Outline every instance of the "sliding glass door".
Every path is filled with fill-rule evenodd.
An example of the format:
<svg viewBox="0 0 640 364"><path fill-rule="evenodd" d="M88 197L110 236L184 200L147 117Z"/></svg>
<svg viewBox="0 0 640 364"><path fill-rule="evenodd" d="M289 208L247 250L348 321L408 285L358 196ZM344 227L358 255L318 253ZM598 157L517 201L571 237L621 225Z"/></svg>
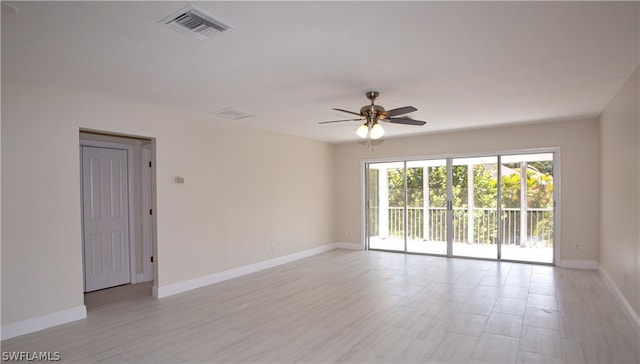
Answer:
<svg viewBox="0 0 640 364"><path fill-rule="evenodd" d="M498 182L497 169L497 156L490 157L458 158L452 160L453 197L452 201L453 209L453 233L452 256L498 259L498 224L497 191Z"/></svg>
<svg viewBox="0 0 640 364"><path fill-rule="evenodd" d="M447 172L447 162L444 158L435 160L407 161L407 252L443 255L447 255L447 203L448 199Z"/></svg>
<svg viewBox="0 0 640 364"><path fill-rule="evenodd" d="M370 249L397 251L405 251L405 162L393 162L391 163L372 163L368 165L368 182L367 219L368 241Z"/></svg>
<svg viewBox="0 0 640 364"><path fill-rule="evenodd" d="M553 153L504 155L372 163L366 164L366 239L368 249L451 256L549 263L554 262L554 195L553 182L554 170Z"/></svg>
<svg viewBox="0 0 640 364"><path fill-rule="evenodd" d="M502 183L502 191L501 206L503 218L501 255L503 259L521 261L552 263L553 259L554 233L554 166L552 153L511 155L501 157Z"/></svg>

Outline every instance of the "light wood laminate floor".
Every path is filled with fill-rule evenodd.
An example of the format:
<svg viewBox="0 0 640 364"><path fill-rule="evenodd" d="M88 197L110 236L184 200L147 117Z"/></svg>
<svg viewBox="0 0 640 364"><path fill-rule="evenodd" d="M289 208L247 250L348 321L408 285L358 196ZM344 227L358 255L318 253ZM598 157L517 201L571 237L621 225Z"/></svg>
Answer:
<svg viewBox="0 0 640 364"><path fill-rule="evenodd" d="M140 295L89 306L87 319L1 342L3 351L59 351L63 362L171 363L266 362L294 363L313 362L397 362L592 363L640 363L640 340L621 308L596 271L559 269L554 267L376 252L335 250L289 264L159 300Z"/></svg>

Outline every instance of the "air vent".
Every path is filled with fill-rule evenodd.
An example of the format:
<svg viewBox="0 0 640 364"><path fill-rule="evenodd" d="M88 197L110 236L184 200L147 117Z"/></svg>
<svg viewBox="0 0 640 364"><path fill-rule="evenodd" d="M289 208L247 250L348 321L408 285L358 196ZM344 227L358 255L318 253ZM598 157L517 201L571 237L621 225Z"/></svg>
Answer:
<svg viewBox="0 0 640 364"><path fill-rule="evenodd" d="M254 116L256 115L249 112L248 112L236 109L231 107L226 108L211 112L211 114L225 118L233 120L237 120Z"/></svg>
<svg viewBox="0 0 640 364"><path fill-rule="evenodd" d="M168 27L198 40L204 40L232 29L233 27L195 7L190 6L160 21Z"/></svg>

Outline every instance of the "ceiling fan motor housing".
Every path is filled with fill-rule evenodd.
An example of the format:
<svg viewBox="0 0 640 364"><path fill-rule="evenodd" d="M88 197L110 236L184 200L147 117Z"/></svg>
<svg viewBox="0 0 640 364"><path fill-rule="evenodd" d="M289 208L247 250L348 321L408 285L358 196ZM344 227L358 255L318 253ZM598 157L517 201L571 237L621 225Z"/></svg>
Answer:
<svg viewBox="0 0 640 364"><path fill-rule="evenodd" d="M385 110L382 106L376 105L364 105L360 110L360 114L365 117L370 118L368 117L373 117L379 119L384 119L384 116Z"/></svg>
<svg viewBox="0 0 640 364"><path fill-rule="evenodd" d="M368 91L365 95L371 101L371 105L366 105L361 108L359 113L343 109L333 108L334 110L350 114L359 116L359 119L336 120L334 121L320 122L320 124L349 121L358 121L365 120L364 127L372 128L378 124L378 121L382 121L399 124L420 126L426 124L426 122L414 119L408 116L401 116L418 110L412 106L408 106L392 109L388 111L381 106L375 104L374 102L380 94L376 91Z"/></svg>

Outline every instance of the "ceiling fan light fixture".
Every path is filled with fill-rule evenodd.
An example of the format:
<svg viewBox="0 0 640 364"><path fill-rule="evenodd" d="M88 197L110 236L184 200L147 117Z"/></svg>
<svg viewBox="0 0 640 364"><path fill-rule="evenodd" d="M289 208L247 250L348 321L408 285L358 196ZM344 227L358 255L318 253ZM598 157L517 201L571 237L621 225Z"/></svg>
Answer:
<svg viewBox="0 0 640 364"><path fill-rule="evenodd" d="M369 129L368 124L363 124L356 130L356 134L360 137L362 138L366 138L369 132Z"/></svg>
<svg viewBox="0 0 640 364"><path fill-rule="evenodd" d="M355 133L361 138L380 139L385 133L385 129L378 123L385 122L408 125L421 126L427 123L426 122L414 119L408 116L402 116L418 110L412 106L408 106L386 110L382 106L374 104L374 100L380 95L377 91L366 92L367 99L371 100L370 105L366 105L361 108L360 113L338 108L332 108L334 110L358 116L358 119L353 119L338 120L319 122L319 124L323 124L350 121L358 121L365 120L364 124L359 126Z"/></svg>
<svg viewBox="0 0 640 364"><path fill-rule="evenodd" d="M385 133L385 131L381 125L376 123L373 126L370 133L371 139L378 139L382 137Z"/></svg>

